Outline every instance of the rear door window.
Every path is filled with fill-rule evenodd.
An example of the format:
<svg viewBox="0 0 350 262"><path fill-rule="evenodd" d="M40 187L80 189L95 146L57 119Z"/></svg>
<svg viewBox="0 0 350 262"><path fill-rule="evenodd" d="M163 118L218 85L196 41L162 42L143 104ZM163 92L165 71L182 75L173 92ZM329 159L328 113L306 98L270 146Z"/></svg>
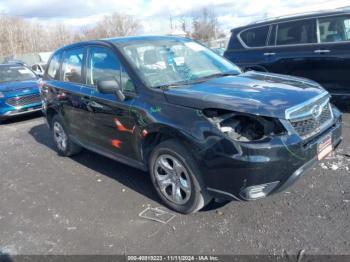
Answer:
<svg viewBox="0 0 350 262"><path fill-rule="evenodd" d="M47 74L50 79L54 79L58 80L59 78L60 61L61 57L61 53L56 53L52 58L49 65Z"/></svg>
<svg viewBox="0 0 350 262"><path fill-rule="evenodd" d="M262 47L266 46L267 37L268 35L270 26L264 26L262 27L261 27L250 29L247 30L242 32L240 35L241 40L245 43L246 46L251 47Z"/></svg>
<svg viewBox="0 0 350 262"><path fill-rule="evenodd" d="M78 48L76 49L68 50L64 52L62 67L62 75L63 81L68 82L78 83L82 83L83 64L84 58L84 48Z"/></svg>
<svg viewBox="0 0 350 262"><path fill-rule="evenodd" d="M312 19L304 20L282 23L278 24L277 37L277 45L286 45L317 43L316 26L316 20Z"/></svg>
<svg viewBox="0 0 350 262"><path fill-rule="evenodd" d="M334 17L320 18L319 20L318 27L319 25L320 41L321 43L334 42L350 41L350 16L336 16L338 17Z"/></svg>

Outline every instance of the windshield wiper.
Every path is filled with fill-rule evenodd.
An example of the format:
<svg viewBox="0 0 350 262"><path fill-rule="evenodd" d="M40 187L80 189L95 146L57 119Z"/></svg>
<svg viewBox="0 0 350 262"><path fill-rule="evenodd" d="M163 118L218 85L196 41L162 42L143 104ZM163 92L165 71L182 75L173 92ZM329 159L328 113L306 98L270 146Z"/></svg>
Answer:
<svg viewBox="0 0 350 262"><path fill-rule="evenodd" d="M206 76L201 77L196 79L191 80L186 84L192 84L201 83L213 78L223 77L226 76L230 76L237 75L237 73L216 73L218 74L214 74Z"/></svg>
<svg viewBox="0 0 350 262"><path fill-rule="evenodd" d="M170 84L160 85L153 88L157 88L164 89L166 90L170 88L174 88L186 85L192 85L190 84L200 83L212 78L237 75L237 73L229 72L225 73L219 73L206 76L195 79L186 80L177 82Z"/></svg>
<svg viewBox="0 0 350 262"><path fill-rule="evenodd" d="M216 73L218 74L214 74L202 77L196 80L202 81L200 80L205 80L213 78L223 77L226 76L230 76L237 75L237 73Z"/></svg>
<svg viewBox="0 0 350 262"><path fill-rule="evenodd" d="M161 85L153 87L154 88L164 89L166 90L170 88L174 88L186 85L188 85L194 83L190 80L184 80L186 81L181 81L169 84Z"/></svg>

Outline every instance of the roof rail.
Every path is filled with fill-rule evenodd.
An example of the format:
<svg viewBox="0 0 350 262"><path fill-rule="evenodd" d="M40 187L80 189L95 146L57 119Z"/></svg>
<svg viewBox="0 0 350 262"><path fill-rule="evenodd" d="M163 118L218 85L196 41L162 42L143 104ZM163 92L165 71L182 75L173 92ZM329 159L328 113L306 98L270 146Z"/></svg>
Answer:
<svg viewBox="0 0 350 262"><path fill-rule="evenodd" d="M342 7L336 8L336 10L350 10L350 5L346 6L344 6Z"/></svg>
<svg viewBox="0 0 350 262"><path fill-rule="evenodd" d="M329 12L334 11L345 10L350 9L350 6L346 6L342 7L334 9L322 10L306 12L290 14L274 17L272 17L255 21L249 24L254 24L271 21L271 20L275 20L285 18L289 18L301 16L306 15L318 14L324 12Z"/></svg>

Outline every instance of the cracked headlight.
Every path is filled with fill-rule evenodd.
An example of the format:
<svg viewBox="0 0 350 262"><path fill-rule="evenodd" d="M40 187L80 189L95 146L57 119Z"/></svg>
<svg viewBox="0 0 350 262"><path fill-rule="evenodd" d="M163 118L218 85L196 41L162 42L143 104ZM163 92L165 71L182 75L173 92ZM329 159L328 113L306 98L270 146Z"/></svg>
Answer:
<svg viewBox="0 0 350 262"><path fill-rule="evenodd" d="M202 112L208 119L212 123L223 133L225 134L230 138L236 141L245 142L258 141L271 136L276 135L283 135L286 131L278 119L273 118L269 117L250 115L241 113L237 113L225 110L213 109L207 109Z"/></svg>

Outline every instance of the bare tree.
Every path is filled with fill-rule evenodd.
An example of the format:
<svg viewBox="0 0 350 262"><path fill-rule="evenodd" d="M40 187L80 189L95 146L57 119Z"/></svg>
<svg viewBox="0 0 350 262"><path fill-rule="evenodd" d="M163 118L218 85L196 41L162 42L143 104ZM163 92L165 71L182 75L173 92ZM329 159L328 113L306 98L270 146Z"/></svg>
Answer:
<svg viewBox="0 0 350 262"><path fill-rule="evenodd" d="M193 29L192 36L194 39L206 42L217 38L217 37L220 33L217 17L213 10L208 9L210 8L204 7L206 8L201 9L199 13L193 15L192 18L192 25Z"/></svg>
<svg viewBox="0 0 350 262"><path fill-rule="evenodd" d="M85 30L83 38L86 39L102 38L106 38L118 36L128 36L136 34L140 30L141 26L140 23L131 16L115 13L110 16L106 16L94 27L90 29Z"/></svg>
<svg viewBox="0 0 350 262"><path fill-rule="evenodd" d="M181 30L185 32L187 37L189 37L191 34L191 25L189 20L188 17L184 16L183 16L179 18L179 21Z"/></svg>

